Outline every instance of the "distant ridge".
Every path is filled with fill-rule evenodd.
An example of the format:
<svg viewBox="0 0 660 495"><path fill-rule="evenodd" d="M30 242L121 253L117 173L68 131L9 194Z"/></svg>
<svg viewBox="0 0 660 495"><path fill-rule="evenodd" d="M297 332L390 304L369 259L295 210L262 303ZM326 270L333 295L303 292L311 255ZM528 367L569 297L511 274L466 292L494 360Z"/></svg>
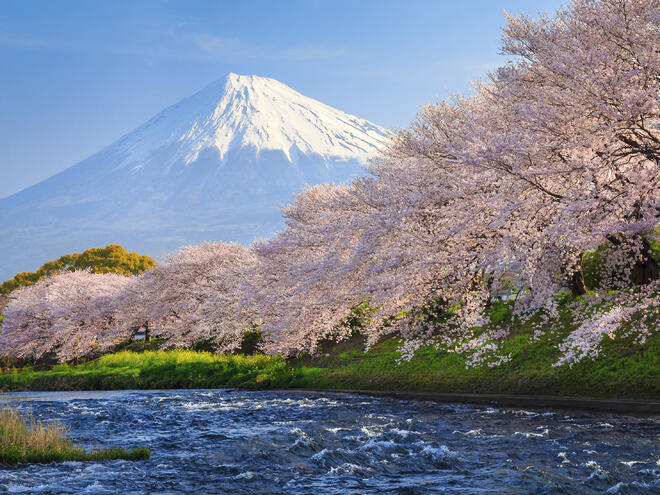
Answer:
<svg viewBox="0 0 660 495"><path fill-rule="evenodd" d="M144 124L97 153L60 173L18 193L0 200L0 227L3 233L0 243L0 281L9 278L19 271L33 270L44 261L61 255L111 243L121 243L129 249L157 256L186 244L207 240L230 240L247 243L258 237L271 236L283 223L278 209L306 185L333 182L344 182L364 173L363 165L383 147L389 136L388 131L368 121L333 108L303 95L273 78L230 74L164 110Z"/></svg>

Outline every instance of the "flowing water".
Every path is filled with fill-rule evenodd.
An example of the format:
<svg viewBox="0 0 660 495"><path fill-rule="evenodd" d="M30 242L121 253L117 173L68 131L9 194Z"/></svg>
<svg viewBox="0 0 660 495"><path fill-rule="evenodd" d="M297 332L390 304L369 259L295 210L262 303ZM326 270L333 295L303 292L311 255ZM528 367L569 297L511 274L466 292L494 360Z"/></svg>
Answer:
<svg viewBox="0 0 660 495"><path fill-rule="evenodd" d="M147 446L153 450L150 461L117 461L14 466L0 466L0 493L145 494L189 493L330 494L344 493L551 494L660 494L660 418L605 414L477 407L354 395L208 390L161 390L155 391L22 393L5 396L42 419L57 418L69 426L71 435L86 447Z"/></svg>

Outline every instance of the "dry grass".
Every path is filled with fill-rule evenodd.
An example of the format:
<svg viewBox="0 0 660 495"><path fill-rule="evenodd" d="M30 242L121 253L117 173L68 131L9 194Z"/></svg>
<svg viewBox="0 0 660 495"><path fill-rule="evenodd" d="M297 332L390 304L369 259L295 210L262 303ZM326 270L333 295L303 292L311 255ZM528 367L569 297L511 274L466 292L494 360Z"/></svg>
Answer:
<svg viewBox="0 0 660 495"><path fill-rule="evenodd" d="M35 418L31 413L21 411L5 401L0 403L0 464L8 464L61 461L82 461L120 459L135 460L146 459L150 458L150 451L145 448L139 448L128 451L116 448L103 450L88 451L76 445L70 437L67 428L60 422L55 420L43 422Z"/></svg>
<svg viewBox="0 0 660 495"><path fill-rule="evenodd" d="M64 449L73 447L73 443L68 437L68 432L61 422L54 420L45 423L34 418L33 414L26 412L20 412L17 408L5 403L0 405L0 449L22 448L30 450L54 449Z"/></svg>

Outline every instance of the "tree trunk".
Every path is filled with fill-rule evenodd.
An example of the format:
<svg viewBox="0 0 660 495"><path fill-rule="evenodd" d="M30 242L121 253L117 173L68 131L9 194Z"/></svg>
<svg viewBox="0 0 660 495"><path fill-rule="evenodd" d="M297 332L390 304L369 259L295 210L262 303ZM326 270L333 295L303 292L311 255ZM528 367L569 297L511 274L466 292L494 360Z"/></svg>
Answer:
<svg viewBox="0 0 660 495"><path fill-rule="evenodd" d="M644 285L650 283L651 281L655 280L658 266L656 260L652 257L652 253L650 244L646 238L642 236L642 259L636 261L633 268L635 283L638 285Z"/></svg>
<svg viewBox="0 0 660 495"><path fill-rule="evenodd" d="M150 338L150 330L149 323L147 320L144 324L145 333L144 334L144 338L145 342L149 342Z"/></svg>
<svg viewBox="0 0 660 495"><path fill-rule="evenodd" d="M568 278L567 282L572 295L575 297L580 296L586 294L587 289L585 284L583 271L582 266L582 254L579 255L578 260L573 268L572 274Z"/></svg>

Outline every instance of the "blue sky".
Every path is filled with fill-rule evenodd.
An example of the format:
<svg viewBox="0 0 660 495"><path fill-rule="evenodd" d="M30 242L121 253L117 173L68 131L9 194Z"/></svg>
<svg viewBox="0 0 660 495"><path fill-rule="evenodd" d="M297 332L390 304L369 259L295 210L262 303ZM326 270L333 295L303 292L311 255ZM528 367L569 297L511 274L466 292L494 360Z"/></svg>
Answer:
<svg viewBox="0 0 660 495"><path fill-rule="evenodd" d="M564 1L554 0L407 0L306 0L184 1L166 0L62 1L0 0L0 197L12 194L76 163L130 131L167 106L231 72L272 76L306 95L389 128L405 126L425 102L444 98L453 93L470 91L469 81L485 77L487 72L504 61L497 53L505 9L509 13L555 11Z"/></svg>

